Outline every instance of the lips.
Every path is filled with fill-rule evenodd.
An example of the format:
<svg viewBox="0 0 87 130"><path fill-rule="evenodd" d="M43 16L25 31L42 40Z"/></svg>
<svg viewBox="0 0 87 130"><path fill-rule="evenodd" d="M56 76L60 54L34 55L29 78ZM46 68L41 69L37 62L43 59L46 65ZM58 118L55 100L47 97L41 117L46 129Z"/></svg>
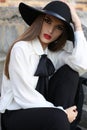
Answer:
<svg viewBox="0 0 87 130"><path fill-rule="evenodd" d="M51 36L47 34L44 34L45 39L50 40L51 38Z"/></svg>

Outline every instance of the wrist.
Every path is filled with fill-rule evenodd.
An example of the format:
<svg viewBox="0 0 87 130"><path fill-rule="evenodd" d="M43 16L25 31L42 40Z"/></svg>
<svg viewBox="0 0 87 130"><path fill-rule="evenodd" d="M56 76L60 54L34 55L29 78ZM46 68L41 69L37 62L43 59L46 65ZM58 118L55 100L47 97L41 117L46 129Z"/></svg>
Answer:
<svg viewBox="0 0 87 130"><path fill-rule="evenodd" d="M80 25L75 25L74 27L76 32L77 31L82 30L82 26Z"/></svg>
<svg viewBox="0 0 87 130"><path fill-rule="evenodd" d="M81 21L80 23L79 21L76 23L74 23L74 27L75 31L83 30L82 29Z"/></svg>
<svg viewBox="0 0 87 130"><path fill-rule="evenodd" d="M64 110L64 111L67 115L68 116L67 110Z"/></svg>

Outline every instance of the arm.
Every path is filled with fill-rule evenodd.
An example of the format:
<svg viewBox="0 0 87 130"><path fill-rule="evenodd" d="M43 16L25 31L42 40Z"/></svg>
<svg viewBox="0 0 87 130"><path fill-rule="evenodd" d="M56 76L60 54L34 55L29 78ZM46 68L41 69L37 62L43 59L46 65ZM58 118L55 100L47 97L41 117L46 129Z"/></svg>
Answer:
<svg viewBox="0 0 87 130"><path fill-rule="evenodd" d="M68 0L59 0L65 3L69 6L71 14L72 20L72 22L74 26L75 31L82 31L82 28L80 19L77 14L75 8L68 2L66 1Z"/></svg>
<svg viewBox="0 0 87 130"><path fill-rule="evenodd" d="M80 76L87 72L87 42L82 31L76 31L75 34L75 47L73 49L71 54L66 53L68 54L64 55L66 56L65 59L64 58L66 64L67 64L73 69L78 72Z"/></svg>
<svg viewBox="0 0 87 130"><path fill-rule="evenodd" d="M51 103L46 101L44 97L37 91L35 89L38 79L38 77L35 77L34 74L34 70L37 65L39 58L39 57L28 53L32 50L26 49L28 48L22 45L22 47L19 46L13 47L11 54L9 68L10 80L11 84L14 97L15 102L18 104L19 104L20 108L24 108L37 107L53 107L55 106Z"/></svg>
<svg viewBox="0 0 87 130"><path fill-rule="evenodd" d="M14 96L14 100L15 100L18 105L19 103L20 108L24 108L37 107L51 107L63 110L67 115L69 122L71 122L75 119L76 115L75 113L73 116L74 111L72 110L76 108L70 108L65 110L61 107L56 107L50 102L46 101L44 97L38 92L35 89L35 87L37 83L37 77L36 79L33 75L33 71L32 68L34 63L34 67L35 65L34 61L32 65L30 62L28 64L29 58L28 56L28 61L26 58L28 54L26 49L25 49L26 51L24 51L19 47L16 48L16 47L12 49L10 61L9 68L10 79L11 81L13 94ZM35 62L38 60L35 56L36 61ZM27 55L23 54L26 53L27 53ZM32 58L34 58L33 56ZM31 73L32 72L32 75Z"/></svg>
<svg viewBox="0 0 87 130"><path fill-rule="evenodd" d="M80 19L77 14L75 8L70 4L66 2L69 7L71 12L72 22L74 26L75 31L82 31L82 28Z"/></svg>
<svg viewBox="0 0 87 130"><path fill-rule="evenodd" d="M81 75L82 75L87 72L87 57L86 59L87 55L87 42L83 32L80 19L77 14L75 9L71 4L66 1L68 0L60 0L66 3L69 7L71 12L72 22L74 26L74 29L75 33L74 31L75 39L75 43L74 41L75 47L73 49L72 54L67 55L65 59L65 63L69 65L70 67L76 71Z"/></svg>

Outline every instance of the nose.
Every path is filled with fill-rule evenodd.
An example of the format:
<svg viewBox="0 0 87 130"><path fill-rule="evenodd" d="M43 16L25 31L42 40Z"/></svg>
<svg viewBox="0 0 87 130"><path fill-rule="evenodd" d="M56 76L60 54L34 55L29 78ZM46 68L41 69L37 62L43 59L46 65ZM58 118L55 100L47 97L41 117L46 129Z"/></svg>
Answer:
<svg viewBox="0 0 87 130"><path fill-rule="evenodd" d="M50 26L49 28L49 32L51 35L54 31L55 27L54 26Z"/></svg>

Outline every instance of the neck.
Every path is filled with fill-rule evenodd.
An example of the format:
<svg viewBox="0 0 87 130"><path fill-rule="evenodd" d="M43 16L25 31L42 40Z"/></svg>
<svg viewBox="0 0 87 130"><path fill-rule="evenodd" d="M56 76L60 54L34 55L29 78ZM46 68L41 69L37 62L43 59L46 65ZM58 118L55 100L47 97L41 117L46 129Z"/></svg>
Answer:
<svg viewBox="0 0 87 130"><path fill-rule="evenodd" d="M39 39L40 42L43 49L44 51L46 49L48 45L43 42Z"/></svg>

